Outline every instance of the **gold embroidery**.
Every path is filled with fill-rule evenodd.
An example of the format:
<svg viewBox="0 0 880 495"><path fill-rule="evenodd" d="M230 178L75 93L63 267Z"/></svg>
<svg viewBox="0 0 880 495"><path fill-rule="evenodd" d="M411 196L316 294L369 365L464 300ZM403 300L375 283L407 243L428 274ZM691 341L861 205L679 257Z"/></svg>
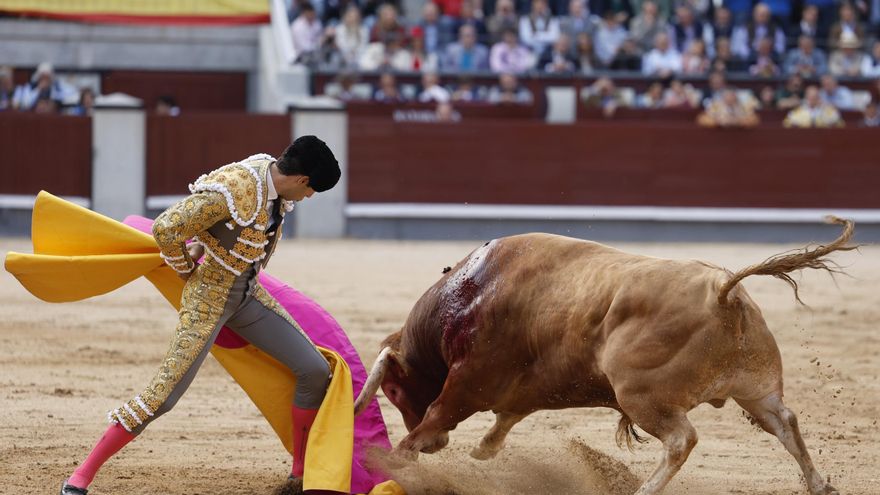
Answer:
<svg viewBox="0 0 880 495"><path fill-rule="evenodd" d="M157 217L152 228L153 235L165 259L175 260L175 266L179 269L185 271L191 270L194 265L185 248L185 242L196 234L205 230L216 223L229 218L229 214L226 205L225 199L221 194L212 192L204 192L189 196L168 209ZM187 263L184 270L183 262Z"/></svg>

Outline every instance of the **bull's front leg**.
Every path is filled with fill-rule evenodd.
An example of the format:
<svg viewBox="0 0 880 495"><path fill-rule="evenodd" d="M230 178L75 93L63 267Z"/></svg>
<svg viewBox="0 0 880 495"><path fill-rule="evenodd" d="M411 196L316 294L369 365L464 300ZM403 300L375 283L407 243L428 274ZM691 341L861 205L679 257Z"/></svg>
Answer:
<svg viewBox="0 0 880 495"><path fill-rule="evenodd" d="M492 428L485 435L478 446L473 449L470 454L474 458L480 460L487 460L495 457L498 453L503 448L505 439L512 427L525 418L528 414L517 414L502 412L496 413L496 421Z"/></svg>

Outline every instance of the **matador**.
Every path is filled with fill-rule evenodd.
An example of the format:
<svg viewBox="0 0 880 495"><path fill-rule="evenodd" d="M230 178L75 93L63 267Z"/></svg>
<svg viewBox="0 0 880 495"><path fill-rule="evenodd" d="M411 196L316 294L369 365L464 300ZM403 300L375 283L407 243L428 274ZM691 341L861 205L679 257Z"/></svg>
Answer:
<svg viewBox="0 0 880 495"><path fill-rule="evenodd" d="M61 495L84 495L101 466L161 415L171 410L190 384L222 327L227 327L289 368L296 377L296 389L291 407L294 453L289 481L295 485L303 479L306 440L330 381L330 368L327 361L290 315L257 281L257 275L266 265L281 237L284 216L298 202L334 187L341 175L338 163L329 147L315 136L304 136L295 140L277 160L264 153L224 166L197 179L190 187L191 194L159 215L151 230L165 262L186 280L181 300L178 323L166 355L156 374L142 392L108 413L110 425L87 458L62 485ZM196 262L203 252L204 262Z"/></svg>

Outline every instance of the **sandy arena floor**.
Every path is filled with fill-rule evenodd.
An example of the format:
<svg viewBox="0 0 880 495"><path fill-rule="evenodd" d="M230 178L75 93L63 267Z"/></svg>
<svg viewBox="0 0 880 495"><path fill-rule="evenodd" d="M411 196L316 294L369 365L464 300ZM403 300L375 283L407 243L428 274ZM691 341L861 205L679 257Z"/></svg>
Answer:
<svg viewBox="0 0 880 495"><path fill-rule="evenodd" d="M7 272L1 272L0 285L0 494L53 494L105 428L105 412L139 391L156 370L175 322L175 314L148 282L140 280L114 293L80 303L47 304L28 294ZM837 286L825 273L803 273L802 297L811 308L798 307L785 283L764 277L748 278L745 284L762 309L781 347L785 368L787 404L797 413L815 464L845 495L880 494L880 379L880 294L880 247L865 247L858 252L834 255L853 278L838 277ZM290 460L253 405L211 357L173 413L166 415L107 465L92 486L92 494L269 494L287 474ZM438 454L422 457L419 465L395 473L413 494L624 493L653 470L661 452L657 440L637 447L634 455L614 445L617 414L607 409L538 412L513 429L504 452L488 464L472 460L467 454L493 422L490 414L475 415L452 432L450 446ZM341 322L369 366L383 337L399 328L415 300L439 277L442 267L452 265L480 243L336 242L285 242L270 265L269 271L317 300ZM750 425L732 401L720 411L705 405L689 414L701 437L687 464L666 490L666 494L805 494L796 463L776 439ZM628 251L673 258L701 258L735 270L793 246L765 245L627 245L618 246ZM382 399L394 444L406 433L398 413ZM0 251L31 251L24 239L0 239ZM829 226L828 239L837 233Z"/></svg>

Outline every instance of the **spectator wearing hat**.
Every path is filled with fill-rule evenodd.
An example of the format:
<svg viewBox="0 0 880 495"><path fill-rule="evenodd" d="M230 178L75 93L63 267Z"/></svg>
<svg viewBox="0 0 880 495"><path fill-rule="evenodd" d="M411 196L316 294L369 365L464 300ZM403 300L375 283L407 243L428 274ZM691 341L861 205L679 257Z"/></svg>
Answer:
<svg viewBox="0 0 880 495"><path fill-rule="evenodd" d="M798 41L798 47L790 51L787 55L784 64L784 72L788 75L797 74L803 77L810 78L817 77L823 74L827 71L827 64L825 54L820 50L815 47L815 39L807 35L801 35Z"/></svg>
<svg viewBox="0 0 880 495"><path fill-rule="evenodd" d="M13 109L13 97L15 89L13 78L13 69L8 66L2 66L0 69L0 111L11 110Z"/></svg>
<svg viewBox="0 0 880 495"><path fill-rule="evenodd" d="M76 98L78 91L73 87L56 78L52 64L48 62L44 62L39 65L28 83L18 86L13 93L12 102L13 108L24 111L34 110L39 99L56 101L56 106L63 101ZM43 103L44 110L48 104Z"/></svg>
<svg viewBox="0 0 880 495"><path fill-rule="evenodd" d="M871 53L866 55L863 61L861 72L862 77L880 78L880 41L875 41L872 47Z"/></svg>
<svg viewBox="0 0 880 495"><path fill-rule="evenodd" d="M867 55L860 51L861 46L861 42L853 32L849 31L843 31L837 45L838 49L832 53L829 62L829 69L832 74L839 77L857 77L861 75L863 65Z"/></svg>
<svg viewBox="0 0 880 495"><path fill-rule="evenodd" d="M829 34L828 43L829 48L835 47L842 39L843 33L848 32L854 35L859 40L865 39L865 31L864 27L857 17L857 13L853 5L847 2L845 2L840 5L838 20L832 27Z"/></svg>
<svg viewBox="0 0 880 495"><path fill-rule="evenodd" d="M841 110L848 110L855 109L855 104L852 92L849 88L840 85L835 77L830 74L826 74L820 79L821 85L820 95L823 100Z"/></svg>
<svg viewBox="0 0 880 495"><path fill-rule="evenodd" d="M494 45L491 49L490 54L490 68L493 72L500 73L505 73L520 74L532 68L534 64L534 58L529 49L519 43L518 36L516 30L509 29L504 32L502 40Z"/></svg>
<svg viewBox="0 0 880 495"><path fill-rule="evenodd" d="M821 128L842 127L845 125L838 110L832 105L826 102L821 98L819 90L816 86L810 86L806 89L803 103L789 112L785 118L783 123L784 127L791 128Z"/></svg>
<svg viewBox="0 0 880 495"><path fill-rule="evenodd" d="M451 43L447 46L442 61L442 67L446 70L457 72L472 72L489 70L489 50L477 41L477 33L474 27L469 25L463 25L459 31L458 42Z"/></svg>

